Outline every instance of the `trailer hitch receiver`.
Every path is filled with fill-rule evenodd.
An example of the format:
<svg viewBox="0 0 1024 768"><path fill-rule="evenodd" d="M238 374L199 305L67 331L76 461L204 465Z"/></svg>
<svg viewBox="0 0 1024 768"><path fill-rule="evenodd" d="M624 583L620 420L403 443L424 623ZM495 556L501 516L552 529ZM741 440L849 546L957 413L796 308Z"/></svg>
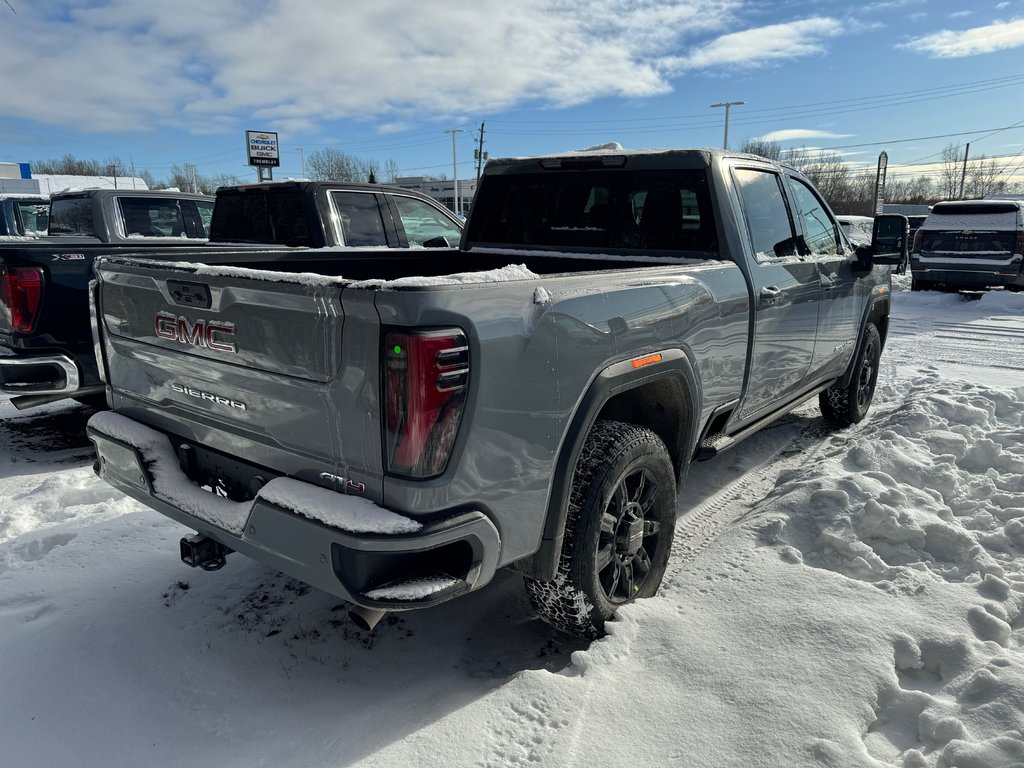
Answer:
<svg viewBox="0 0 1024 768"><path fill-rule="evenodd" d="M181 558L184 563L192 567L198 567L208 571L220 570L226 563L226 555L234 551L219 542L200 534L195 534L190 536L184 537L180 540L180 548Z"/></svg>

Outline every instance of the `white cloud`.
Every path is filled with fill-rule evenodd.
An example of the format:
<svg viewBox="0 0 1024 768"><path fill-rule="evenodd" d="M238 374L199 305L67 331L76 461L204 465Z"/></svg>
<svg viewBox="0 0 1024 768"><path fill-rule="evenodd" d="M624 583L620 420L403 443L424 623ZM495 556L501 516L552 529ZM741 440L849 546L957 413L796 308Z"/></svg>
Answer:
<svg viewBox="0 0 1024 768"><path fill-rule="evenodd" d="M928 54L937 58L956 58L970 56L1018 47L1024 45L1024 19L1007 22L995 22L989 25L960 31L945 30L913 39L901 47Z"/></svg>
<svg viewBox="0 0 1024 768"><path fill-rule="evenodd" d="M473 3L425 3L420 0L381 0L375 3L342 3L323 0L178 0L172 6L126 0L102 0L102 5L66 0L58 3L19 6L19 14L0 24L0 70L20 73L18 87L4 90L0 114L96 131L126 131L162 124L199 132L241 121L288 132L306 131L334 118L378 119L386 125L422 116L445 117L500 110L525 103L570 107L600 97L646 97L671 91L670 73L663 64L689 42L733 25L742 0L479 0Z"/></svg>
<svg viewBox="0 0 1024 768"><path fill-rule="evenodd" d="M824 52L824 40L838 36L844 31L841 23L836 19L819 17L766 26L727 34L697 48L686 56L671 59L670 65L678 71L726 66L755 67L769 62L793 59Z"/></svg>
<svg viewBox="0 0 1024 768"><path fill-rule="evenodd" d="M973 11L967 10L961 10L949 14L949 18L961 18L973 15Z"/></svg>
<svg viewBox="0 0 1024 768"><path fill-rule="evenodd" d="M771 132L759 137L759 140L764 141L783 142L787 141L811 139L836 138L845 138L850 136L850 134L839 134L821 130L809 129L784 129Z"/></svg>

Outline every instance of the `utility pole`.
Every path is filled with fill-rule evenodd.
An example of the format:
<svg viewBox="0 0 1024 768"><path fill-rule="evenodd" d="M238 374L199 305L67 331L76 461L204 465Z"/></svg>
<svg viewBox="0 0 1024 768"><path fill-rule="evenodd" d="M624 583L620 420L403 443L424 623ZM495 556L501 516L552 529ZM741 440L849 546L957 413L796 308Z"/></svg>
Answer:
<svg viewBox="0 0 1024 768"><path fill-rule="evenodd" d="M484 140L484 122L481 122L479 134L478 147L475 151L476 169L476 178L478 183L481 173L482 165L488 158L488 153L484 152L483 148Z"/></svg>
<svg viewBox="0 0 1024 768"><path fill-rule="evenodd" d="M456 140L457 134L464 132L462 129L450 129L443 132L452 134L453 166L453 177L454 193L453 210L455 214L461 217L461 201L459 197L459 193L456 156Z"/></svg>
<svg viewBox="0 0 1024 768"><path fill-rule="evenodd" d="M300 153L301 173L301 178L305 179L305 169L304 148L300 147L295 150Z"/></svg>
<svg viewBox="0 0 1024 768"><path fill-rule="evenodd" d="M718 103L710 105L713 108L725 107L725 118L724 137L723 148L727 150L728 148L728 141L729 125L730 107L735 106L745 105L744 101L733 101L729 102Z"/></svg>
<svg viewBox="0 0 1024 768"><path fill-rule="evenodd" d="M108 168L112 174L114 187L116 190L118 188L117 183L117 173L116 175L117 168L116 164L109 164Z"/></svg>
<svg viewBox="0 0 1024 768"><path fill-rule="evenodd" d="M959 198L962 200L964 196L965 182L970 143L966 143L965 152L963 163L962 175L960 187Z"/></svg>

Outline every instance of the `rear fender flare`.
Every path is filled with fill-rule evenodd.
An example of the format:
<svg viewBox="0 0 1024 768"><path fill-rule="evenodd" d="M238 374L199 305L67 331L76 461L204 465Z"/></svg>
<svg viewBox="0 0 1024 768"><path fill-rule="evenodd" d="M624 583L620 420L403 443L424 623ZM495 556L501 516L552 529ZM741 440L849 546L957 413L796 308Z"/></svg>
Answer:
<svg viewBox="0 0 1024 768"><path fill-rule="evenodd" d="M597 374L581 399L566 431L562 446L554 465L543 534L539 549L534 555L517 564L517 568L530 577L542 580L553 578L560 553L567 515L567 506L575 466L587 435L607 404L618 395L650 384L667 383L678 388L683 398L684 420L674 445L667 445L679 481L684 477L696 444L701 390L694 366L688 353L680 349L660 350L661 361L640 367L634 367L633 360L624 360L608 366Z"/></svg>

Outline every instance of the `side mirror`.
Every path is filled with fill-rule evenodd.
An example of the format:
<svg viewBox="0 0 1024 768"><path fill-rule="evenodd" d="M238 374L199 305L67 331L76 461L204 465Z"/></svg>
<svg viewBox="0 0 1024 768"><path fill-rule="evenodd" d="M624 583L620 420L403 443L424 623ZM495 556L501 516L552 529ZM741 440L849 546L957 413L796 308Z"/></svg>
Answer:
<svg viewBox="0 0 1024 768"><path fill-rule="evenodd" d="M449 242L447 238L443 236L439 236L425 240L421 245L426 248L449 248L453 247Z"/></svg>
<svg viewBox="0 0 1024 768"><path fill-rule="evenodd" d="M874 218L870 260L872 264L899 266L906 262L908 255L909 223L906 216L899 214L883 214Z"/></svg>

